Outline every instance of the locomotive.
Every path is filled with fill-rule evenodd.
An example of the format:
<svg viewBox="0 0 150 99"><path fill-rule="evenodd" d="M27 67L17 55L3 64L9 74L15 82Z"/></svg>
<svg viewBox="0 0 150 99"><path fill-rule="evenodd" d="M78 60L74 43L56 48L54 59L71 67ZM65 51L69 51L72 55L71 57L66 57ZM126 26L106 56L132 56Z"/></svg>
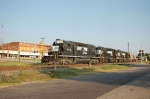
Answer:
<svg viewBox="0 0 150 99"><path fill-rule="evenodd" d="M131 61L129 57L130 57L129 53L120 50L116 50L111 48L100 47L102 46L97 47L93 45L89 44L87 44L79 42L69 41L58 39L56 39L50 48L47 56L43 56L41 60L41 63L54 64L54 63L64 65L74 64L81 63L92 63L96 64L101 63L110 63L123 62L127 62Z"/></svg>

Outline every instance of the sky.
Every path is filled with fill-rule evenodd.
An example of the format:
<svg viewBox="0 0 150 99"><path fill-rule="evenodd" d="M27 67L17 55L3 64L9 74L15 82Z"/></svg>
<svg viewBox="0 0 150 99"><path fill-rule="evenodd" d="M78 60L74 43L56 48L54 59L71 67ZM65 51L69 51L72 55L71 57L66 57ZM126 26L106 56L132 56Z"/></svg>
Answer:
<svg viewBox="0 0 150 99"><path fill-rule="evenodd" d="M42 38L44 38L44 43L51 46L53 42L57 39L67 40L72 41L80 42L97 46L101 46L109 48L119 49L124 51L128 51L128 41L129 43L129 50L131 53L138 54L141 45L145 53L150 53L150 0L0 0L0 26L1 24L0 33L1 39L3 38L4 43L17 42L22 42L39 44Z"/></svg>

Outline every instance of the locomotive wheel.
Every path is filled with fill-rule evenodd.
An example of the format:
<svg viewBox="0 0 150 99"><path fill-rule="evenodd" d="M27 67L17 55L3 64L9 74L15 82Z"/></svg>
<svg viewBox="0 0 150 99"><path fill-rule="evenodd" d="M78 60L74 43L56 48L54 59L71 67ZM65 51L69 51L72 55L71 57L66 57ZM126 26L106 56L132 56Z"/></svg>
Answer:
<svg viewBox="0 0 150 99"><path fill-rule="evenodd" d="M59 65L63 65L63 62L61 61L58 62Z"/></svg>
<svg viewBox="0 0 150 99"><path fill-rule="evenodd" d="M69 59L65 61L65 64L68 65L72 64L72 60L70 59Z"/></svg>
<svg viewBox="0 0 150 99"><path fill-rule="evenodd" d="M68 65L70 65L70 61L68 60L66 60L65 64Z"/></svg>

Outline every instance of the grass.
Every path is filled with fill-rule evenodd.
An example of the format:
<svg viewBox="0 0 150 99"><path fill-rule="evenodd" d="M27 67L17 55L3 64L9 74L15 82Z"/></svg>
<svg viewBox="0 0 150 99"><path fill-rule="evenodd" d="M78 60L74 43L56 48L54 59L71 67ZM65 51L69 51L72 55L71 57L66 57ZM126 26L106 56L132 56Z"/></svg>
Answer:
<svg viewBox="0 0 150 99"><path fill-rule="evenodd" d="M48 75L43 73L41 73L37 70L31 70L33 71L29 70L31 71L27 70L20 70L18 74L16 74L9 76L6 74L8 72L3 72L0 79L0 88L7 86L17 85L25 82L26 82L41 81L50 79Z"/></svg>
<svg viewBox="0 0 150 99"><path fill-rule="evenodd" d="M146 61L143 63L150 64L150 61Z"/></svg>
<svg viewBox="0 0 150 99"><path fill-rule="evenodd" d="M51 70L49 74L50 78L66 78L74 76L78 76L78 73L72 70L55 70L57 71L53 70L52 71Z"/></svg>
<svg viewBox="0 0 150 99"><path fill-rule="evenodd" d="M94 68L90 68L76 69L76 68L61 70L48 70L46 69L41 72L47 74L51 77L49 78L66 78L74 76L84 75L97 73L112 72L120 70L122 70L126 69L131 68L131 66L119 65L110 65L108 66L101 66Z"/></svg>
<svg viewBox="0 0 150 99"><path fill-rule="evenodd" d="M0 66L34 66L41 65L41 63L32 63L24 62L12 61L4 60L2 61L1 59L0 64Z"/></svg>
<svg viewBox="0 0 150 99"><path fill-rule="evenodd" d="M40 81L54 79L60 79L67 78L75 76L91 74L95 73L110 72L121 70L129 68L131 68L130 66L118 65L110 65L108 66L101 66L93 68L87 68L79 69L73 68L63 69L59 69L55 70L47 69L38 70L36 69L32 70L28 70L28 68L24 69L20 69L18 73L15 74L10 76L10 75L8 76L7 72L5 72L1 73L0 80L0 86L1 88L7 86L17 85L22 83L27 82ZM11 61L10 63L12 63ZM27 64L26 62L25 64ZM22 63L21 64L22 66Z"/></svg>
<svg viewBox="0 0 150 99"><path fill-rule="evenodd" d="M126 69L131 68L131 66L123 65L108 65L104 66L101 66L95 69L95 71L104 72L112 72L120 70L122 70Z"/></svg>

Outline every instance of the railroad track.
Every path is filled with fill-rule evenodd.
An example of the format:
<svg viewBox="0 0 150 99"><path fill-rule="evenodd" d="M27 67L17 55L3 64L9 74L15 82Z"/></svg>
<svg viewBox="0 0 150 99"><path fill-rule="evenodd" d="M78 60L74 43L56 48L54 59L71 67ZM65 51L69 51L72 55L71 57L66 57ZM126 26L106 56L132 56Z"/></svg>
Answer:
<svg viewBox="0 0 150 99"><path fill-rule="evenodd" d="M39 66L0 66L0 71L12 71L25 69L25 70L29 69L29 70L33 69L37 69L50 68L54 68L54 65L41 65ZM91 66L87 64L75 64L73 65L56 65L57 68L88 68ZM115 63L105 63L101 64L92 64L91 67L95 67L104 65L108 65L117 64ZM120 64L130 64L128 63L117 63Z"/></svg>
<svg viewBox="0 0 150 99"><path fill-rule="evenodd" d="M54 65L44 65L40 66L0 66L0 71L10 71L21 70L25 69L24 70L30 69L29 70L33 69L37 69L50 68L54 68ZM76 68L83 67L81 68L86 67L90 67L86 64L80 64L78 65L56 65L57 68Z"/></svg>

